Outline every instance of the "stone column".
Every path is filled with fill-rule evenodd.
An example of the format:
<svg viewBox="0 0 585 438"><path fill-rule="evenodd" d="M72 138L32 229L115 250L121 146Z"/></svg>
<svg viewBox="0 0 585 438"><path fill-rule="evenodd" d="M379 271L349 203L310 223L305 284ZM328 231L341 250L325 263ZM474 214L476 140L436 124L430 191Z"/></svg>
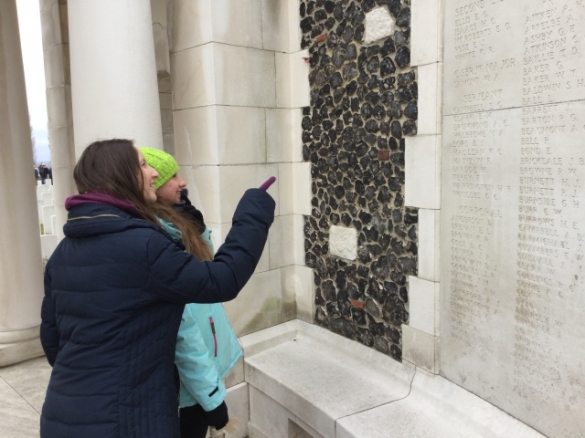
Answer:
<svg viewBox="0 0 585 438"><path fill-rule="evenodd" d="M0 212L0 299L0 366L21 361L42 354L38 338L40 318L40 307L43 295L41 255L31 140L22 57L15 0L2 0L0 4Z"/></svg>
<svg viewBox="0 0 585 438"><path fill-rule="evenodd" d="M163 145L150 2L139 0L102 0L98 1L82 0L68 3L73 117L76 159L86 146L95 140L113 138L129 138L135 140L136 144L162 149Z"/></svg>

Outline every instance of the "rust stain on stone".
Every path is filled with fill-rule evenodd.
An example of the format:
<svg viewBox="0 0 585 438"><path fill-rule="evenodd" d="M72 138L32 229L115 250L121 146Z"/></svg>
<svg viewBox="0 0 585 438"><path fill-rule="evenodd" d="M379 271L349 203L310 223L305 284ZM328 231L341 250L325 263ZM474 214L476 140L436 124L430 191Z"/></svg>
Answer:
<svg viewBox="0 0 585 438"><path fill-rule="evenodd" d="M365 305L365 303L361 301L352 299L350 299L352 306L360 309L364 309Z"/></svg>
<svg viewBox="0 0 585 438"><path fill-rule="evenodd" d="M323 34L316 37L316 42L321 42L327 39L328 34Z"/></svg>

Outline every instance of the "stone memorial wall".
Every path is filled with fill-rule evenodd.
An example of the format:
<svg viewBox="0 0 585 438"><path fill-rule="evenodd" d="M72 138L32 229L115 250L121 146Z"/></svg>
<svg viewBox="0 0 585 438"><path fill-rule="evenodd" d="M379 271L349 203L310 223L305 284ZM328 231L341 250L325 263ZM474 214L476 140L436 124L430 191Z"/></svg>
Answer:
<svg viewBox="0 0 585 438"><path fill-rule="evenodd" d="M585 272L584 268L585 242L585 27L585 0L445 0L444 80L441 245L441 374L551 437L576 438L585 434Z"/></svg>

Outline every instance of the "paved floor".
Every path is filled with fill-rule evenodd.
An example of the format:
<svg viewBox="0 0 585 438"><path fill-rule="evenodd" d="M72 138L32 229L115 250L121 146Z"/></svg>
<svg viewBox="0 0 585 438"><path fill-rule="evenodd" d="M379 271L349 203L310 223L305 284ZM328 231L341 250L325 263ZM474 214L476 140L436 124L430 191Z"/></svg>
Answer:
<svg viewBox="0 0 585 438"><path fill-rule="evenodd" d="M18 364L0 368L0 438L39 438L39 421L41 408L45 397L46 387L50 376L51 368L44 357L40 357Z"/></svg>

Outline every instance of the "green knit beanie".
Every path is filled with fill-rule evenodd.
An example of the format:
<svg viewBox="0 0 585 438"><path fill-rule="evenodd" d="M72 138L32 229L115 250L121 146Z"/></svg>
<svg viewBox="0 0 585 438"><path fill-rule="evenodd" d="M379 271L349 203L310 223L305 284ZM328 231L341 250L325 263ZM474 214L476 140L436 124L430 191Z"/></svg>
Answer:
<svg viewBox="0 0 585 438"><path fill-rule="evenodd" d="M145 147L140 147L139 149L144 156L149 166L156 170L159 175L155 182L155 189L158 189L170 179L179 171L179 167L175 159L169 154L161 150Z"/></svg>

